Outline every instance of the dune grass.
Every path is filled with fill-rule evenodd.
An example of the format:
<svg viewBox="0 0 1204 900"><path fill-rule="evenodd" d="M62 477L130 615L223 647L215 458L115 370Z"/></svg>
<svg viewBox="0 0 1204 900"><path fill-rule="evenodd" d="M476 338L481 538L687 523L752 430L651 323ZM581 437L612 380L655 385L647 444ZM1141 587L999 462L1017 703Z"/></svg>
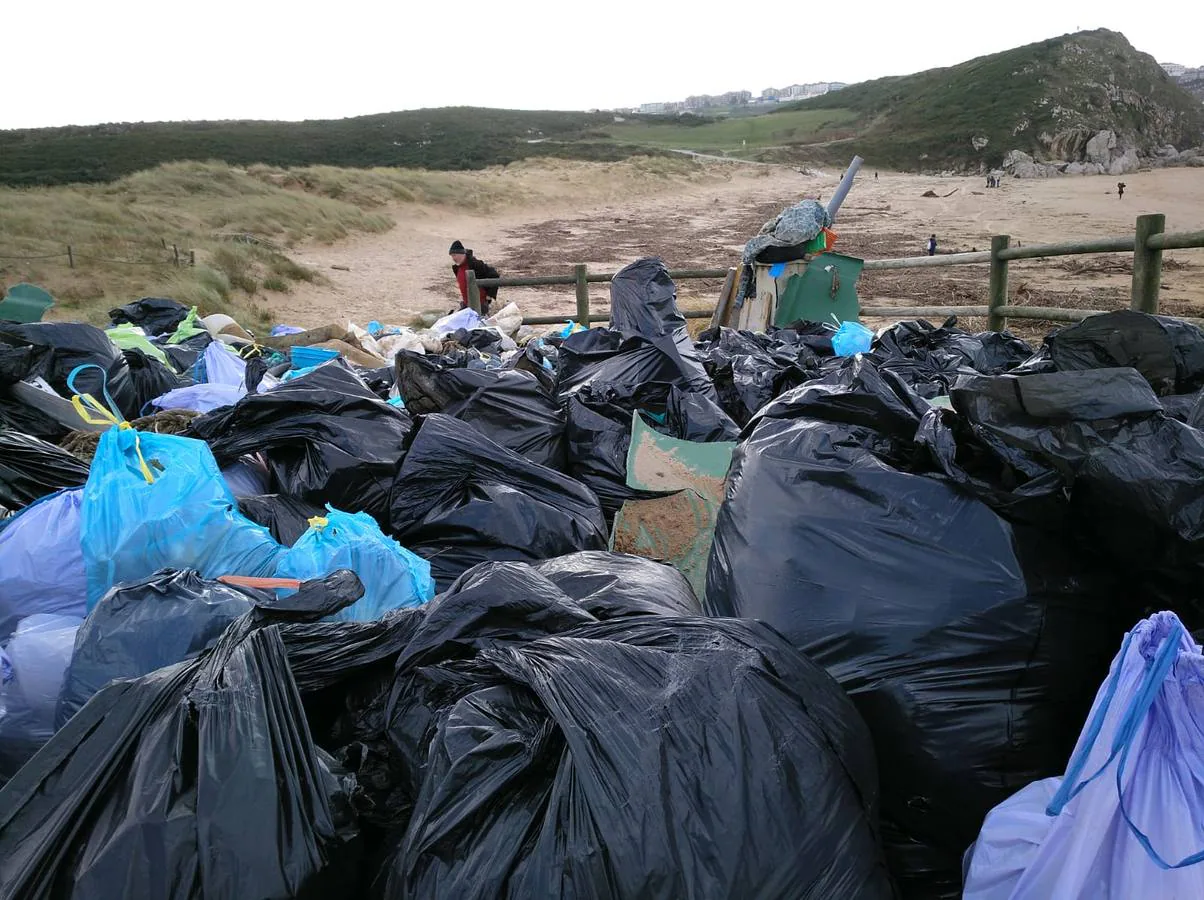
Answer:
<svg viewBox="0 0 1204 900"><path fill-rule="evenodd" d="M243 169L216 162L171 163L126 176L112 183L0 189L0 288L25 280L44 286L58 301L47 317L106 324L109 309L143 296L167 296L199 307L202 313L225 312L252 329L268 325L271 293L287 293L295 283L321 281L325 276L293 260L289 251L303 242L333 243L355 234L385 232L395 224L388 208L410 203L481 213L555 197L596 198L612 191L655 190L668 179L694 178L700 167L692 161L649 157L608 165L553 160L526 161L479 172L437 172L397 169L343 169L327 166L288 169L259 165ZM74 255L74 269L66 256L69 245Z"/></svg>

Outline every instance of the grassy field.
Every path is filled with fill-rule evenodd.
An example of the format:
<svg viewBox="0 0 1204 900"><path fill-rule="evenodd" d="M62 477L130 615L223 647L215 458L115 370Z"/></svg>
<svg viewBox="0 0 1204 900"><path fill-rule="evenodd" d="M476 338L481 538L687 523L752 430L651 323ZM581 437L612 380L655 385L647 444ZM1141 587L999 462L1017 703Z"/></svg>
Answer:
<svg viewBox="0 0 1204 900"><path fill-rule="evenodd" d="M392 228L392 218L376 210L390 202L456 203L468 209L502 200L504 190L453 184L463 174L317 168L290 170L259 166L244 171L220 163L174 163L122 178L112 184L0 190L0 283L33 282L45 286L58 300L50 317L105 323L108 309L141 296L169 296L208 312L227 311L252 327L266 325L266 312L255 300L266 291L288 291L293 283L321 279L321 274L294 263L287 248L303 240L333 242L354 233L379 232ZM176 267L173 245L181 250L184 265ZM68 244L74 253L74 269L65 255Z"/></svg>
<svg viewBox="0 0 1204 900"><path fill-rule="evenodd" d="M792 144L819 142L847 133L846 124L857 119L857 113L842 109L792 110L780 113L756 115L710 121L681 117L674 121L636 121L613 125L607 131L616 140L626 143L651 146L662 149L681 149L712 153L738 153Z"/></svg>

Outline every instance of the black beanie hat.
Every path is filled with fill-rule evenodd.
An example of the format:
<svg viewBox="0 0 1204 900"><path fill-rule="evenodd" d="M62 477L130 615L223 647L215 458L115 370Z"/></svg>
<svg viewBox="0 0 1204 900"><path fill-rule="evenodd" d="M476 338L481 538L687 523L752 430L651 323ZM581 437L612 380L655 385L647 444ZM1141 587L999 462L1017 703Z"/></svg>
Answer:
<svg viewBox="0 0 1204 900"><path fill-rule="evenodd" d="M456 240L450 245L449 254L466 253L466 250L463 244L460 240Z"/></svg>

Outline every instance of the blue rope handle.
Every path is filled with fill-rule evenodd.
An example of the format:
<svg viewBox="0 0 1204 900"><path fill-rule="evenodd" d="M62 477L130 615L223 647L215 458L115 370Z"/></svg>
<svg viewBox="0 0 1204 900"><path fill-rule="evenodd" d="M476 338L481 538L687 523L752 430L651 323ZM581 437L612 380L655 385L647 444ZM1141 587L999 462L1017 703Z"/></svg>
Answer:
<svg viewBox="0 0 1204 900"><path fill-rule="evenodd" d="M1123 787L1123 779L1133 742L1139 728L1148 715L1178 657L1180 641L1184 632L1182 624L1177 621L1168 635L1164 638L1154 659L1146 665L1142 682L1124 714L1114 736L1110 755L1097 771L1080 783L1076 782L1102 727L1103 721L1116 692L1121 666L1112 674L1104 702L1090 723L1088 742L1072 761L1062 784L1047 808L1047 815L1055 816L1061 813L1065 805L1101 774L1111 763L1119 758L1115 778L1116 789L1121 813L1130 831L1154 864L1165 870L1184 868L1204 861L1204 848L1174 863L1168 863L1154 848L1150 839L1134 822L1128 810ZM1131 631L1126 637L1120 656L1123 661L1133 637Z"/></svg>
<svg viewBox="0 0 1204 900"><path fill-rule="evenodd" d="M87 393L77 389L74 382L78 374L87 369L96 369L101 373L102 389L102 394L111 411L119 421L124 421L124 417L109 393L107 388L108 372L100 365L93 363L86 363L76 367L67 375L67 384L69 391L73 394Z"/></svg>

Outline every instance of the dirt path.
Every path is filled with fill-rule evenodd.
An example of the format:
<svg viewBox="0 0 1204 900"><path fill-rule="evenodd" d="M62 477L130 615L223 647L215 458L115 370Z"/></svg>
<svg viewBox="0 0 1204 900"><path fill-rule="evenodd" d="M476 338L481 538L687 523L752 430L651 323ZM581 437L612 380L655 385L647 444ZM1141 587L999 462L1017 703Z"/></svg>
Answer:
<svg viewBox="0 0 1204 900"><path fill-rule="evenodd" d="M338 318L406 322L422 311L446 310L458 299L445 251L453 239L460 239L509 275L568 273L574 263L585 262L595 271L613 270L644 255L660 255L674 268L734 266L746 240L783 207L804 196L829 196L840 173L807 176L785 167L766 168L708 163L687 179L617 181L619 174L603 165L570 167L571 176L529 170L542 195L538 201L482 214L410 205L389 210L398 224L388 233L353 238L332 246L303 246L295 256L326 274L330 284L304 286L291 295L271 295L267 301L278 321L311 326ZM1011 233L1014 243L1029 244L1130 233L1137 214L1165 212L1168 231L1204 230L1204 170L1174 169L1129 175L1123 202L1115 194L1115 178L1087 177L1006 181L1000 189L986 189L985 179L902 175L863 169L837 224L840 251L867 258L918 255L929 234L936 233L941 252L987 248L991 234ZM1122 306L1131 280L1120 257L1094 258L1105 271L1072 274L1085 260L1048 260L1013 264L1011 286L1027 304L1085 306ZM986 267L866 274L858 288L863 298L895 298L901 303L984 303L986 291ZM1204 250L1169 253L1163 295L1168 312L1204 310ZM503 289L503 299L517 301L525 313L573 311L572 288ZM718 285L692 282L680 285L684 302L707 302ZM605 299L605 287L598 285L593 296ZM940 197L921 197L929 189Z"/></svg>

